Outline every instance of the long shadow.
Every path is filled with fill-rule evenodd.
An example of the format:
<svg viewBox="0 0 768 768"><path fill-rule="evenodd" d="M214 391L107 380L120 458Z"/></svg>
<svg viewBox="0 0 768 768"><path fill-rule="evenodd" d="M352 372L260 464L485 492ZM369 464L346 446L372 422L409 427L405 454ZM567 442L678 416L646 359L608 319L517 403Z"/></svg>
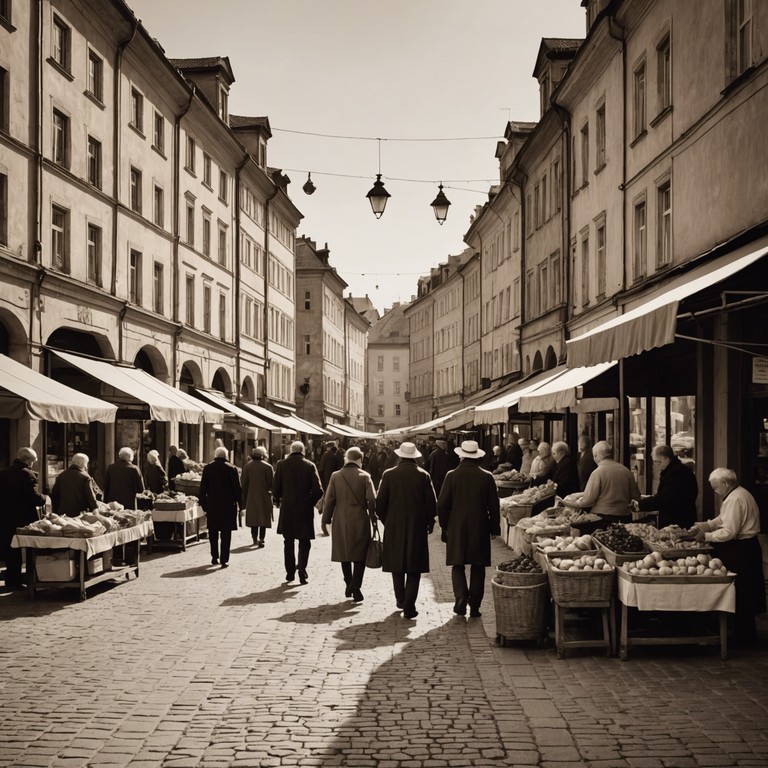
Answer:
<svg viewBox="0 0 768 768"><path fill-rule="evenodd" d="M364 624L357 624L338 630L334 636L342 641L337 647L338 651L370 649L383 646L390 646L408 641L410 631L414 625L404 620L400 611L396 611L382 621L377 621Z"/></svg>
<svg viewBox="0 0 768 768"><path fill-rule="evenodd" d="M236 606L279 603L296 596L295 585L287 584L282 585L266 590L259 592L255 592L244 596L228 598L222 601L220 605L224 607L229 606Z"/></svg>
<svg viewBox="0 0 768 768"><path fill-rule="evenodd" d="M209 574L217 572L221 569L217 566L207 565L202 565L179 570L162 573L160 578L190 578Z"/></svg>
<svg viewBox="0 0 768 768"><path fill-rule="evenodd" d="M260 549L251 545L243 545L235 548L231 548L230 552L232 553L255 552Z"/></svg>
<svg viewBox="0 0 768 768"><path fill-rule="evenodd" d="M291 613L280 616L278 620L282 622L290 622L304 624L328 624L350 615L356 615L351 612L357 610L358 606L352 602L346 601L345 602L335 603L316 606L309 608L297 610Z"/></svg>

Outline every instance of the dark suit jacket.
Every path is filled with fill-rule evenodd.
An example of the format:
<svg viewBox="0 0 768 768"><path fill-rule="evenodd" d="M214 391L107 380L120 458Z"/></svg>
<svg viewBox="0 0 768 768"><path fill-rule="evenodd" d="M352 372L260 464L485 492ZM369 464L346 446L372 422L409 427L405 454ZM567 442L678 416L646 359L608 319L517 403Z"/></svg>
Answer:
<svg viewBox="0 0 768 768"><path fill-rule="evenodd" d="M293 453L277 463L273 483L273 498L280 507L277 532L288 539L315 539L314 520L314 507L323 494L319 476L315 465L299 453Z"/></svg>
<svg viewBox="0 0 768 768"><path fill-rule="evenodd" d="M37 508L45 504L45 497L37 491L37 475L22 461L16 458L10 466L0 472L0 498L2 502L0 506L1 513L0 520L0 549L5 537L12 538L17 527L21 527L38 519Z"/></svg>
<svg viewBox="0 0 768 768"><path fill-rule="evenodd" d="M76 516L85 511L92 511L98 508L90 475L76 465L72 465L58 475L51 492L52 511L60 515Z"/></svg>
<svg viewBox="0 0 768 768"><path fill-rule="evenodd" d="M147 464L144 475L146 486L149 490L156 494L160 494L168 488L168 479L165 471L160 464Z"/></svg>
<svg viewBox="0 0 768 768"><path fill-rule="evenodd" d="M597 466L592 453L592 449L591 447L578 457L578 469L580 489L582 491L584 490L591 474L597 467Z"/></svg>
<svg viewBox="0 0 768 768"><path fill-rule="evenodd" d="M568 454L562 458L559 462L554 461L552 465L549 477L557 484L557 495L561 497L577 492L581 490L578 466L577 461L572 455Z"/></svg>
<svg viewBox="0 0 768 768"><path fill-rule="evenodd" d="M236 467L223 458L217 458L203 468L200 486L200 496L199 501L207 516L209 529L217 530L235 530L237 526L237 515L242 495L241 484Z"/></svg>
<svg viewBox="0 0 768 768"><path fill-rule="evenodd" d="M518 443L510 443L505 450L505 461L513 466L512 468L519 471L522 465L522 458L523 460L522 450Z"/></svg>
<svg viewBox="0 0 768 768"><path fill-rule="evenodd" d="M116 501L128 509L136 509L135 495L144 491L144 482L139 468L130 461L123 459L119 459L107 468L103 489L105 502Z"/></svg>
<svg viewBox="0 0 768 768"><path fill-rule="evenodd" d="M660 528L675 524L685 528L691 527L696 521L697 517L695 504L698 493L698 486L694 473L683 464L678 458L674 457L660 475L659 486L655 495L639 500L640 511L659 511L659 519L658 524Z"/></svg>

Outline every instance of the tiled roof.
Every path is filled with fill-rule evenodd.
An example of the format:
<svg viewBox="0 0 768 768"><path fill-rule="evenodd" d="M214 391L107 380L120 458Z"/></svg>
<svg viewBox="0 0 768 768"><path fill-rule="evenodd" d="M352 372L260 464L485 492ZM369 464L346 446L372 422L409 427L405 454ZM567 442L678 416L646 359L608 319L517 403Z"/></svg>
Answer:
<svg viewBox="0 0 768 768"><path fill-rule="evenodd" d="M168 60L176 67L183 70L190 69L201 69L212 68L224 63L224 58L219 55L214 57L188 58L172 58Z"/></svg>
<svg viewBox="0 0 768 768"><path fill-rule="evenodd" d="M410 324L408 319L404 317L404 310L410 305L406 303L394 306L387 312L369 329L368 344L377 343L407 343L409 336Z"/></svg>
<svg viewBox="0 0 768 768"><path fill-rule="evenodd" d="M230 127L235 128L250 128L255 127L260 128L265 127L269 130L269 121L267 116L243 116L230 114L229 117Z"/></svg>
<svg viewBox="0 0 768 768"><path fill-rule="evenodd" d="M542 38L542 44L552 51L559 52L575 52L585 40L581 38L576 39L572 38Z"/></svg>

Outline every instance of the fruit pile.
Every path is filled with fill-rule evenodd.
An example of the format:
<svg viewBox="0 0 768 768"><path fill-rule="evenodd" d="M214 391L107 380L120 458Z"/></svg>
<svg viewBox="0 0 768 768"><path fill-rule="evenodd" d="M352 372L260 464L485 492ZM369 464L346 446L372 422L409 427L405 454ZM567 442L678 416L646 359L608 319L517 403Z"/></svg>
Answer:
<svg viewBox="0 0 768 768"><path fill-rule="evenodd" d="M518 557L502 563L497 566L497 570L513 573L543 573L542 569L529 555L522 555Z"/></svg>
<svg viewBox="0 0 768 768"><path fill-rule="evenodd" d="M545 485L531 487L522 492L511 497L509 504L513 506L523 506L532 505L554 494L556 490L556 485L549 479Z"/></svg>
<svg viewBox="0 0 768 768"><path fill-rule="evenodd" d="M577 537L571 536L557 536L553 538L538 539L537 547L546 553L552 552L576 550L586 551L593 548L593 544L591 536L586 534Z"/></svg>
<svg viewBox="0 0 768 768"><path fill-rule="evenodd" d="M524 474L515 469L503 470L498 469L493 472L495 481L496 480L527 482L529 478Z"/></svg>
<svg viewBox="0 0 768 768"><path fill-rule="evenodd" d="M612 565L608 563L605 559L597 556L585 555L586 556L574 558L553 558L549 561L552 567L563 571L599 571L604 570L609 571L613 569Z"/></svg>
<svg viewBox="0 0 768 768"><path fill-rule="evenodd" d="M654 530L647 536L643 537L651 544L653 549L661 551L674 550L696 549L709 548L700 542L691 539L691 536L686 529L676 525L671 525L659 530Z"/></svg>
<svg viewBox="0 0 768 768"><path fill-rule="evenodd" d="M723 576L730 575L721 560L706 554L700 554L683 558L665 560L662 552L652 552L644 558L624 563L622 569L633 575L650 576Z"/></svg>
<svg viewBox="0 0 768 768"><path fill-rule="evenodd" d="M645 551L644 543L639 537L629 532L623 524L619 523L611 523L607 529L596 531L593 535L596 540L615 553L620 553L641 552Z"/></svg>

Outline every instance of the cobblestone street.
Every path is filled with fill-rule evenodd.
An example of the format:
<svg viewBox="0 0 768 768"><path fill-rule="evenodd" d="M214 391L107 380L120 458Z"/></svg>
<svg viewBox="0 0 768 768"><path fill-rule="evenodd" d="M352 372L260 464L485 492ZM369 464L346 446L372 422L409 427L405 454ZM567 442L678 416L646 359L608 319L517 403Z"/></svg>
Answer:
<svg viewBox="0 0 768 768"><path fill-rule="evenodd" d="M252 549L247 529L235 532L230 568L210 567L207 542L184 553L156 552L142 560L141 578L118 586L98 585L84 603L76 602L76 591L48 591L30 603L25 593L2 593L0 766L183 768L224 766L374 766L381 768L469 766L615 767L764 766L768 763L768 660L763 623L761 651L735 651L722 663L715 648L639 648L625 664L595 651L575 652L559 661L551 644L496 648L491 588L488 582L481 621L453 617L450 574L437 533L431 537L433 572L423 579L416 620L407 622L395 608L389 575L368 570L363 587L365 601L359 606L344 598L340 567L330 563L330 538L318 538L312 545L308 585L283 584L282 539L269 531L266 549ZM495 563L507 558L510 552L497 541L493 548Z"/></svg>

